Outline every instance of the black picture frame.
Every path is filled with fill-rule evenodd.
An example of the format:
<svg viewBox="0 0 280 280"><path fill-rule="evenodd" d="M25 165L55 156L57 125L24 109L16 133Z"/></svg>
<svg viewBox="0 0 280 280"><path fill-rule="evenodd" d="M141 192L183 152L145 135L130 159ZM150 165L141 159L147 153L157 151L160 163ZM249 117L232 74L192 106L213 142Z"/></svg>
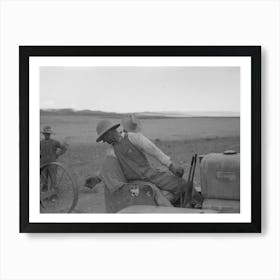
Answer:
<svg viewBox="0 0 280 280"><path fill-rule="evenodd" d="M261 46L19 46L19 92L20 140L20 232L23 233L90 233L188 233L257 233L261 232ZM29 58L34 56L219 56L247 56L251 58L251 183L251 223L33 223L29 221Z"/></svg>

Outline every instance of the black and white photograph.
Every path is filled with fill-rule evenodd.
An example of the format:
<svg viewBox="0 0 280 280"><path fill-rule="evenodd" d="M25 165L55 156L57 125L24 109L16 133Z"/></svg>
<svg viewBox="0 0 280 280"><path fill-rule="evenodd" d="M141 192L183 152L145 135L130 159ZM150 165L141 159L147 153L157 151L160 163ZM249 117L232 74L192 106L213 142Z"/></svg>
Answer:
<svg viewBox="0 0 280 280"><path fill-rule="evenodd" d="M241 223L251 222L251 104L251 56L177 56L171 46L165 56L142 55L108 56L45 56L30 57L29 63L30 111L30 166L33 171L41 169L36 175L32 172L29 190L29 216L31 222L120 223Z"/></svg>
<svg viewBox="0 0 280 280"><path fill-rule="evenodd" d="M73 212L78 213L198 213L202 212L233 213L240 213L240 67L56 67L41 67L40 72L40 189L41 213ZM74 172L69 172L68 167Z"/></svg>

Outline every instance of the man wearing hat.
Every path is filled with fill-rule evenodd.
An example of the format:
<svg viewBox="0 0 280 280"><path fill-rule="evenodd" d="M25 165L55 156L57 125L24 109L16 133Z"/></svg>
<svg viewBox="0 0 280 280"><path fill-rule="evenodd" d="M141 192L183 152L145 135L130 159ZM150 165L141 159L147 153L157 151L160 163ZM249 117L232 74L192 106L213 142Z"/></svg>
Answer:
<svg viewBox="0 0 280 280"><path fill-rule="evenodd" d="M118 160L122 171L125 177L128 181L141 180L152 183L162 190L166 190L173 194L174 200L178 200L182 191L185 193L185 207L191 207L192 201L192 189L189 188L186 182L182 177L184 172L183 168L175 166L171 159L166 155L147 138L143 134L139 133L127 132L122 136L117 130L120 124L114 124L107 120L103 120L98 123L96 130L98 136L96 141L98 142L102 141L112 145L115 155ZM171 173L157 170L151 167L146 155L150 155L160 162L162 165L167 167Z"/></svg>
<svg viewBox="0 0 280 280"><path fill-rule="evenodd" d="M122 209L131 205L152 205L173 207L169 200L170 194L169 192L167 196L157 188L154 184L137 180L128 182L124 175L120 165L114 153L113 147L107 150L106 156L103 162L99 173L92 177L87 178L85 182L85 186L91 189L93 188L102 181L104 184L104 191L106 212L111 213L115 213ZM135 115L130 115L122 119L123 130L125 133L130 132L139 133L141 129L141 124Z"/></svg>
<svg viewBox="0 0 280 280"><path fill-rule="evenodd" d="M66 152L67 148L67 146L66 145L62 145L59 141L52 139L51 140L51 135L54 134L52 128L49 126L45 126L41 132L44 136L44 139L40 141L40 165L48 163L57 161L57 158ZM47 190L48 182L48 178L52 179L51 180L52 186L54 189L56 185L56 175L57 171L55 165L44 169L42 174L41 175L41 179L43 183L43 190Z"/></svg>
<svg viewBox="0 0 280 280"><path fill-rule="evenodd" d="M139 133L141 130L142 126L140 121L136 116L134 113L123 118L121 122L124 132L130 132Z"/></svg>

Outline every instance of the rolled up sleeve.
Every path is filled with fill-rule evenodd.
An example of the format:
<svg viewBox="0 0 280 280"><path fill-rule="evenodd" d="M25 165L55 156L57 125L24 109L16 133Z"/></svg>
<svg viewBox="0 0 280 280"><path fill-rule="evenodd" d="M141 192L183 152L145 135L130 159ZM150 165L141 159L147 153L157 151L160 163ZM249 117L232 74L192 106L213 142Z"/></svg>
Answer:
<svg viewBox="0 0 280 280"><path fill-rule="evenodd" d="M171 161L170 157L163 153L155 144L142 134L140 133L130 133L132 132L128 133L128 138L130 142L145 153L151 156L157 160L163 165L167 167L169 167L172 162Z"/></svg>

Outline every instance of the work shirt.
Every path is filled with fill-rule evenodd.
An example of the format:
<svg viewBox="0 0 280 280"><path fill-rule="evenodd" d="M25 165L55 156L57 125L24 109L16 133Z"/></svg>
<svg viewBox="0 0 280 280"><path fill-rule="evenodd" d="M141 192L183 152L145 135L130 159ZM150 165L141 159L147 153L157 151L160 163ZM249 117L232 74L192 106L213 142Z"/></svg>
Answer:
<svg viewBox="0 0 280 280"><path fill-rule="evenodd" d="M152 156L162 163L163 165L168 166L171 162L170 158L158 149L153 143L140 133L125 133L123 137L117 142L113 144L114 153L118 163L119 163L118 172L116 172L117 176L111 176L110 165L107 161L106 166L110 169L103 173L107 173L109 176L106 183L106 176L103 174L103 179L108 188L108 192L118 193L118 190L121 190L123 185L122 182L141 181L149 182L157 187L161 190L165 190L172 194L172 195L175 202L182 194L183 190L186 192L188 199L192 199L192 190L190 185L182 178L168 172L152 168L146 156L147 153ZM117 202L121 199L118 197ZM121 181L117 179L121 177Z"/></svg>
<svg viewBox="0 0 280 280"><path fill-rule="evenodd" d="M62 153L66 151L66 146L62 145L59 141L53 139L49 139L47 140L44 139L40 141L40 164L42 164L50 162L55 162L59 155L57 152L58 149L61 149Z"/></svg>
<svg viewBox="0 0 280 280"><path fill-rule="evenodd" d="M171 192L176 198L180 193L181 189L186 182L181 178L174 175L168 172L163 172L159 170L152 168L141 145L136 145L129 139L129 134L132 135L136 133L126 133L123 138L119 141L113 144L114 152L117 158L123 173L125 177L128 181L137 180L143 180L155 184L159 188ZM151 145L149 140L143 142L149 144L148 152L153 151L153 156L164 155L160 150L161 153L158 152L159 149L154 149L153 144ZM163 160L162 163L168 165L168 161ZM145 140L148 139L143 136L138 138ZM133 138L130 139L137 139L137 137ZM134 143L141 143L141 141L137 142ZM141 134L137 134L141 136Z"/></svg>
<svg viewBox="0 0 280 280"><path fill-rule="evenodd" d="M150 156L157 160L159 162L164 166L169 167L172 162L171 161L170 157L169 157L165 154L151 141L146 137L142 134L138 133L129 132L125 134L127 135L129 141L137 148L145 154ZM111 155L114 156L114 150L110 148L107 152L107 155Z"/></svg>

